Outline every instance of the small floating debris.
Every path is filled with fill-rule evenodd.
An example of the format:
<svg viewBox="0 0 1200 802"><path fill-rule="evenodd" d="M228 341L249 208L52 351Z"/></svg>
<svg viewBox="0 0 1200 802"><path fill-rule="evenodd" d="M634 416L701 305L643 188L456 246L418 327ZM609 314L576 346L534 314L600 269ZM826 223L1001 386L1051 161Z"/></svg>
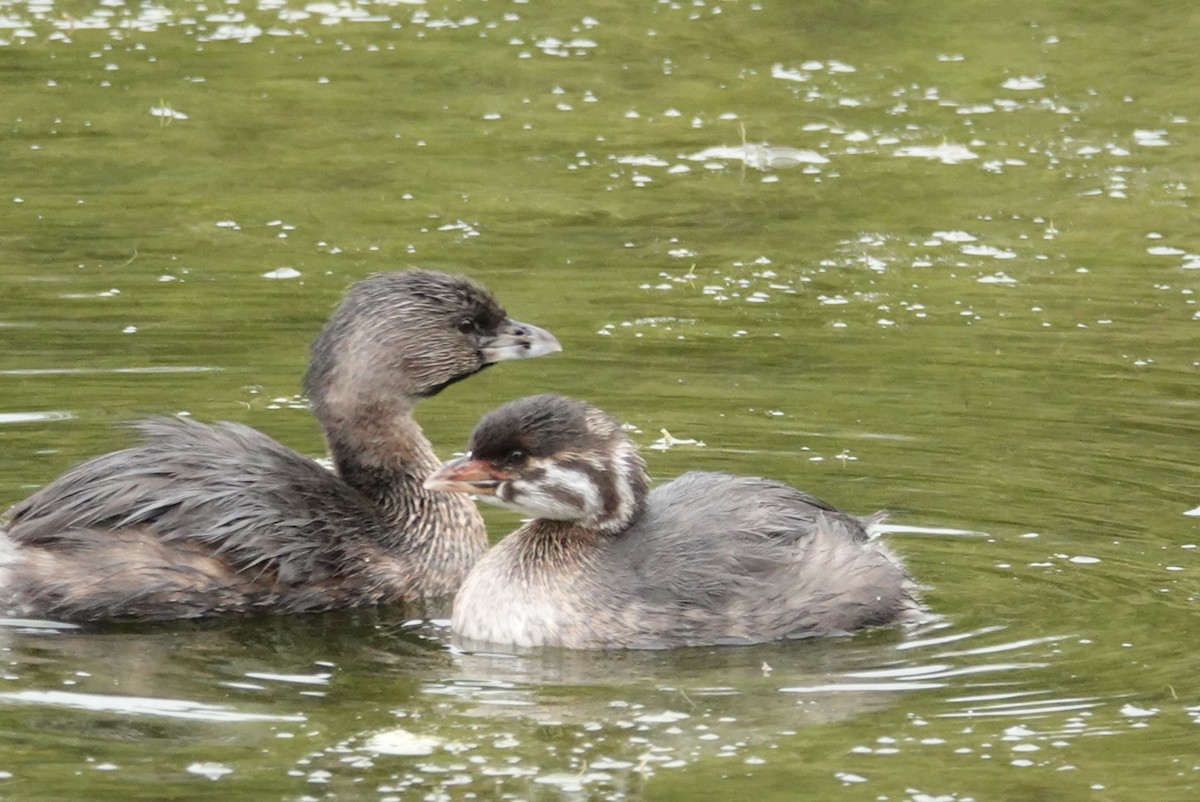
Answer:
<svg viewBox="0 0 1200 802"><path fill-rule="evenodd" d="M1166 139L1168 131L1159 129L1136 129L1133 133L1135 144L1148 147L1165 147L1170 144Z"/></svg>
<svg viewBox="0 0 1200 802"><path fill-rule="evenodd" d="M649 724L664 723L675 723L690 718L689 714L681 712L668 710L660 713L653 713L638 715L632 720L637 723Z"/></svg>
<svg viewBox="0 0 1200 802"><path fill-rule="evenodd" d="M199 775L214 781L225 775L232 773L233 769L226 764L214 762L198 762L190 764L185 768L188 773Z"/></svg>
<svg viewBox="0 0 1200 802"><path fill-rule="evenodd" d="M480 235L478 228L478 223L472 224L459 219L452 223L445 224L438 227L437 231L462 231L461 236L465 238L476 237Z"/></svg>
<svg viewBox="0 0 1200 802"><path fill-rule="evenodd" d="M810 76L802 70L785 68L782 64L776 64L772 66L771 75L774 78L785 80L800 82L807 81Z"/></svg>
<svg viewBox="0 0 1200 802"><path fill-rule="evenodd" d="M692 445L698 447L704 447L706 444L702 441L690 438L677 438L673 436L665 429L660 429L662 437L647 447L653 450L667 450L678 445Z"/></svg>
<svg viewBox="0 0 1200 802"><path fill-rule="evenodd" d="M772 65L771 76L778 79L802 82L809 79L810 73L828 70L829 73L852 73L857 72L857 68L836 60L832 60L827 63L816 60L809 60L801 64L799 68L787 68L780 64Z"/></svg>
<svg viewBox="0 0 1200 802"><path fill-rule="evenodd" d="M1194 508L1186 511L1183 514L1187 516L1200 517L1200 505Z"/></svg>
<svg viewBox="0 0 1200 802"><path fill-rule="evenodd" d="M262 274L262 278L273 279L292 279L300 277L302 273L294 268L286 266Z"/></svg>
<svg viewBox="0 0 1200 802"><path fill-rule="evenodd" d="M188 115L182 112L173 109L164 104L150 108L150 114L156 117L163 118L167 121L176 120L185 120L190 119Z"/></svg>
<svg viewBox="0 0 1200 802"><path fill-rule="evenodd" d="M937 146L910 146L897 149L893 155L904 157L915 157L926 158L940 161L945 164L955 164L965 161L979 158L978 155L964 146L945 143Z"/></svg>
<svg viewBox="0 0 1200 802"><path fill-rule="evenodd" d="M997 248L992 246L982 245L965 245L960 248L961 252L966 255L981 256L989 256L998 259L1012 259L1016 257L1016 253L1010 250Z"/></svg>
<svg viewBox="0 0 1200 802"><path fill-rule="evenodd" d="M401 728L396 728L376 733L366 740L361 748L365 751L383 755L412 756L424 756L432 754L442 743L442 739L428 735L420 735Z"/></svg>
<svg viewBox="0 0 1200 802"><path fill-rule="evenodd" d="M1009 90L1026 91L1037 89L1041 89L1045 87L1044 81L1042 77L1025 76L1020 76L1007 79L1003 82L1002 87Z"/></svg>
<svg viewBox="0 0 1200 802"><path fill-rule="evenodd" d="M799 149L785 146L772 146L765 143L734 146L715 146L681 158L692 161L701 161L728 160L739 161L752 168L761 170L790 168L803 164L828 164L830 160L815 151Z"/></svg>
<svg viewBox="0 0 1200 802"><path fill-rule="evenodd" d="M661 167L667 167L670 163L658 157L653 155L629 155L616 158L616 163L638 166Z"/></svg>
<svg viewBox="0 0 1200 802"><path fill-rule="evenodd" d="M935 231L931 236L943 242L975 242L977 238L966 231Z"/></svg>
<svg viewBox="0 0 1200 802"><path fill-rule="evenodd" d="M250 43L263 34L263 29L254 24L240 25L227 22L221 25L210 34L197 36L198 41L234 41L240 43ZM213 20L210 16L210 21L220 21Z"/></svg>

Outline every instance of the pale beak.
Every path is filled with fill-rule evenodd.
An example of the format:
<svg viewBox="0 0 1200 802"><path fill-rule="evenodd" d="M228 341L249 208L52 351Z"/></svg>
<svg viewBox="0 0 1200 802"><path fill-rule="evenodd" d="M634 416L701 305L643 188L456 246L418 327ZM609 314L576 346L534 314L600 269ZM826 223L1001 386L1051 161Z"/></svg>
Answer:
<svg viewBox="0 0 1200 802"><path fill-rule="evenodd" d="M498 486L501 482L513 478L492 463L482 460L477 460L469 453L463 456L445 463L424 481L424 487L429 490L451 493L463 493L479 495L495 495Z"/></svg>
<svg viewBox="0 0 1200 802"><path fill-rule="evenodd" d="M494 336L482 338L479 349L485 365L503 361L536 357L562 351L560 343L550 332L533 325L510 319L506 319L499 327Z"/></svg>

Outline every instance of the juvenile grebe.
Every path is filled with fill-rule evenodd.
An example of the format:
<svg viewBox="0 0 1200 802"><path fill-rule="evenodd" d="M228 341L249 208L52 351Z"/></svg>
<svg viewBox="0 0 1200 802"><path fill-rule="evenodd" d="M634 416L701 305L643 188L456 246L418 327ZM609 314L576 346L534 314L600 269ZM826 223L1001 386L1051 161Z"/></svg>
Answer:
<svg viewBox="0 0 1200 802"><path fill-rule="evenodd" d="M912 581L898 559L867 534L868 521L846 514L805 493L772 480L693 471L648 492L645 463L617 421L592 405L552 395L539 395L512 402L486 414L474 429L466 456L446 463L426 481L427 488L452 493L470 493L535 518L491 549L471 571L455 599L451 629L464 641L523 646L559 646L571 648L647 648L748 642L846 632L905 619L920 612Z"/></svg>

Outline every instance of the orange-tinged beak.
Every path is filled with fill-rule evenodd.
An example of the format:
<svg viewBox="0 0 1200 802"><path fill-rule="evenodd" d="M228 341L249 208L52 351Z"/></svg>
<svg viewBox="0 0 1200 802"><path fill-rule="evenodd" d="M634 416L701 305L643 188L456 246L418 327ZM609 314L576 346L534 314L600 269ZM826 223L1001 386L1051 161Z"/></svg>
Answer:
<svg viewBox="0 0 1200 802"><path fill-rule="evenodd" d="M445 463L425 480L424 488L439 492L452 492L482 495L495 495L497 486L502 482L513 477L489 461L475 459L469 453L463 456Z"/></svg>

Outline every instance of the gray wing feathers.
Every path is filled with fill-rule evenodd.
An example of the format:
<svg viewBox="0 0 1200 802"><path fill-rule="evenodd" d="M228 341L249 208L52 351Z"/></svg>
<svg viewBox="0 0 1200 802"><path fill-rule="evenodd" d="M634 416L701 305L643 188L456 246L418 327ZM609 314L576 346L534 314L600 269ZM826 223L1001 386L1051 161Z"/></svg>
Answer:
<svg viewBox="0 0 1200 802"><path fill-rule="evenodd" d="M641 567L629 597L648 600L641 612L652 616L656 610L676 620L675 633L681 641L710 639L715 629L736 640L742 632L771 637L850 630L869 624L894 621L899 610L916 605L908 592L913 588L899 560L868 536L867 525L875 518L863 519L843 512L795 488L766 479L709 473L689 473L652 491L647 513L622 539L617 547L628 551L628 564Z"/></svg>
<svg viewBox="0 0 1200 802"><path fill-rule="evenodd" d="M273 570L283 582L319 579L337 567L321 564L338 527L350 522L366 531L378 523L374 512L364 498L330 471L251 428L229 422L210 426L183 419L156 419L136 423L144 439L140 445L94 458L77 466L9 511L10 522L4 532L16 542L33 545L80 540L82 532L102 533L144 526L165 542L184 541L202 543L231 562L236 570Z"/></svg>

